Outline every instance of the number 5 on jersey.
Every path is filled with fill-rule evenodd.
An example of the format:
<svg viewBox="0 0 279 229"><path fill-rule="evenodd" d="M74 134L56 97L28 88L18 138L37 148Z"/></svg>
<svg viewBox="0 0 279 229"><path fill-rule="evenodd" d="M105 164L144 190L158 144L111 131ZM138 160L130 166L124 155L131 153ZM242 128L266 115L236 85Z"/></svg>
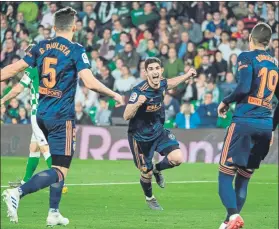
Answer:
<svg viewBox="0 0 279 229"><path fill-rule="evenodd" d="M57 58L47 57L45 57L43 63L42 75L45 76L49 76L49 80L48 78L43 78L43 84L48 88L53 88L56 84L56 70L50 65L57 65Z"/></svg>

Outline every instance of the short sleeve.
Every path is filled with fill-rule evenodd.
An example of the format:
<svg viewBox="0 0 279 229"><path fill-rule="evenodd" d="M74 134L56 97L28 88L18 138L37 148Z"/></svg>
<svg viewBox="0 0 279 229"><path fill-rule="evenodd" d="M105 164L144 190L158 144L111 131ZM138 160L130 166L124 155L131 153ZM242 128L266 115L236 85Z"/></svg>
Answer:
<svg viewBox="0 0 279 229"><path fill-rule="evenodd" d="M36 62L37 52L39 44L37 45L33 45L33 44L31 45L27 48L25 57L23 59L28 65L32 67L36 67Z"/></svg>
<svg viewBox="0 0 279 229"><path fill-rule="evenodd" d="M76 64L77 72L79 72L84 69L90 69L91 67L89 60L84 48L81 46L79 46L76 50L75 55L74 53L75 57L74 56Z"/></svg>
<svg viewBox="0 0 279 229"><path fill-rule="evenodd" d="M167 90L168 85L167 84L167 79L166 78L162 78L161 81L161 88L164 88L162 89Z"/></svg>
<svg viewBox="0 0 279 229"><path fill-rule="evenodd" d="M128 103L129 104L134 104L138 101L139 95L143 94L137 89L139 88L133 88L133 89L130 96Z"/></svg>
<svg viewBox="0 0 279 229"><path fill-rule="evenodd" d="M27 68L25 71L23 76L21 80L20 79L20 84L21 84L26 88L28 87L31 82L33 78L32 73L30 70L30 68Z"/></svg>

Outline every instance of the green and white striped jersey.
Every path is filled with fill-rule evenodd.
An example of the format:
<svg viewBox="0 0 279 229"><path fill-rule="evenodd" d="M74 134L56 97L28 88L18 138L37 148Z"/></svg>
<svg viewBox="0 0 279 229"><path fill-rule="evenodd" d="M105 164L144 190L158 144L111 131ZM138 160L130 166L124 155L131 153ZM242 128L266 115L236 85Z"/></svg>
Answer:
<svg viewBox="0 0 279 229"><path fill-rule="evenodd" d="M32 110L31 114L34 115L36 115L39 99L39 76L37 67L33 68L29 67L25 70L24 75L20 81L21 84L26 88L30 88L31 98L31 104Z"/></svg>

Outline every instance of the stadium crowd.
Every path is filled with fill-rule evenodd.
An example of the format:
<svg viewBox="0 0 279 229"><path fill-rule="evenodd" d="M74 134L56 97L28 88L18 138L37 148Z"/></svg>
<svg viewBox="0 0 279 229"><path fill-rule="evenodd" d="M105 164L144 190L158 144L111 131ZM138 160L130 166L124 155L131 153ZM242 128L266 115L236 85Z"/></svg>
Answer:
<svg viewBox="0 0 279 229"><path fill-rule="evenodd" d="M168 91L164 100L166 111L166 121L165 126L169 128L177 127L186 129L197 128L227 127L232 117L233 105L225 120L217 117L217 107L222 98L232 92L236 86L237 56L243 51L248 51L249 33L254 25L261 21L269 24L273 30L272 41L267 52L278 59L278 2L112 2L65 2L2 2L1 7L1 68L18 60L25 55L24 50L32 43L37 43L44 39L52 38L55 34L53 27L53 14L60 8L69 5L78 11L74 41L83 45L90 60L93 73L101 82L111 89L120 92L128 102L130 90L138 83L146 79L144 68L144 60L148 57L159 57L164 67L163 77L170 78L186 73L192 65L197 69L198 77L182 84L177 89ZM113 109L114 101L87 89L79 82L76 95L76 114L77 124L99 125L103 126L123 124L120 120L122 116L124 108ZM1 106L1 123L26 124L30 123L30 96L27 88L22 94L12 100L5 106ZM8 93L22 75L7 82L1 82L1 97Z"/></svg>

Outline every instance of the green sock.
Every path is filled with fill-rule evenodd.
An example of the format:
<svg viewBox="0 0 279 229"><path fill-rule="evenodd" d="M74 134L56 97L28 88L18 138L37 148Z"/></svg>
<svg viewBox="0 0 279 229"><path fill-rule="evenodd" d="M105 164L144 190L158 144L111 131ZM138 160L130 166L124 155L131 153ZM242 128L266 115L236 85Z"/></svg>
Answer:
<svg viewBox="0 0 279 229"><path fill-rule="evenodd" d="M40 157L40 152L30 152L29 157L27 163L25 175L23 179L24 182L27 182L33 175L38 165Z"/></svg>
<svg viewBox="0 0 279 229"><path fill-rule="evenodd" d="M47 164L48 168L51 168L52 166L52 158L50 153L48 152L44 153L43 154L43 155Z"/></svg>

